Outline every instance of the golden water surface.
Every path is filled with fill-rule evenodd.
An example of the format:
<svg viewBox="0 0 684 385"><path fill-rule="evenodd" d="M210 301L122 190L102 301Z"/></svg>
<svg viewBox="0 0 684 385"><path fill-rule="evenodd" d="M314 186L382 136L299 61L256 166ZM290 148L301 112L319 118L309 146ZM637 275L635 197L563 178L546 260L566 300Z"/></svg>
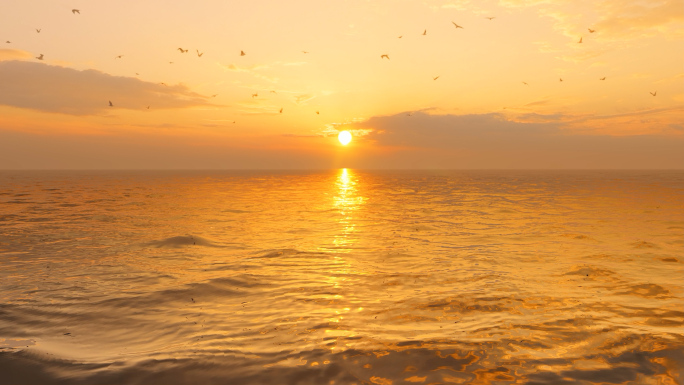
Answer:
<svg viewBox="0 0 684 385"><path fill-rule="evenodd" d="M314 172L0 172L0 384L426 384L681 384L684 364L684 171L536 171L370 172L346 170Z"/></svg>

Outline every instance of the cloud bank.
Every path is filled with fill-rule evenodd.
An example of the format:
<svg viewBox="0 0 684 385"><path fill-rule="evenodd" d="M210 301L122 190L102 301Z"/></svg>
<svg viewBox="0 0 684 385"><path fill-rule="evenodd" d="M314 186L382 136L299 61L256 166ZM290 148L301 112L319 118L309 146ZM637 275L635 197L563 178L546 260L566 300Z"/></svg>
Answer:
<svg viewBox="0 0 684 385"><path fill-rule="evenodd" d="M148 105L156 109L184 108L209 104L204 96L191 91L184 85L167 86L143 81L135 78L114 76L95 70L78 70L39 63L20 61L0 61L0 105L31 109L46 112L61 113L73 115L91 115L122 108L127 109L146 109ZM109 101L115 106L110 108Z"/></svg>

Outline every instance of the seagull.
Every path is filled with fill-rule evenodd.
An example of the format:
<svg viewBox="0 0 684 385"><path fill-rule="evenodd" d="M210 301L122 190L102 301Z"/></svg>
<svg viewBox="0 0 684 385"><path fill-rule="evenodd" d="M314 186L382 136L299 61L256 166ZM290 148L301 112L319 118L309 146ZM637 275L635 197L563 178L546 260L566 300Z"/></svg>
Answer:
<svg viewBox="0 0 684 385"><path fill-rule="evenodd" d="M280 113L282 114L283 110L283 108L281 108L279 112Z"/></svg>
<svg viewBox="0 0 684 385"><path fill-rule="evenodd" d="M388 55L387 54L383 54L382 56L381 54L381 59L386 58L389 60L390 59Z"/></svg>
<svg viewBox="0 0 684 385"><path fill-rule="evenodd" d="M189 52L187 51L189 50L185 49L179 47L178 50L182 53L184 53Z"/></svg>
<svg viewBox="0 0 684 385"><path fill-rule="evenodd" d="M494 19L496 17L485 17L485 18L490 20L490 21Z"/></svg>
<svg viewBox="0 0 684 385"><path fill-rule="evenodd" d="M558 81L563 82L563 79L561 78L558 79L560 80Z"/></svg>
<svg viewBox="0 0 684 385"><path fill-rule="evenodd" d="M197 56L200 57L203 55L203 51L201 54L196 48Z"/></svg>
<svg viewBox="0 0 684 385"><path fill-rule="evenodd" d="M582 38L581 36L578 42L578 43L582 43Z"/></svg>
<svg viewBox="0 0 684 385"><path fill-rule="evenodd" d="M109 106L112 107L113 107L113 104L110 100L109 102Z"/></svg>
<svg viewBox="0 0 684 385"><path fill-rule="evenodd" d="M80 14L80 11L77 9L72 9L72 13L75 14Z"/></svg>
<svg viewBox="0 0 684 385"><path fill-rule="evenodd" d="M278 93L274 90L271 90L270 93L276 94Z"/></svg>
<svg viewBox="0 0 684 385"><path fill-rule="evenodd" d="M459 25L452 21L452 25L453 23L456 29L460 28L464 28L463 27Z"/></svg>
<svg viewBox="0 0 684 385"><path fill-rule="evenodd" d="M36 57L36 59L41 60L43 60L44 55L42 54L39 55L41 56Z"/></svg>
<svg viewBox="0 0 684 385"><path fill-rule="evenodd" d="M604 78L600 78L599 80L606 80L606 77L602 77Z"/></svg>
<svg viewBox="0 0 684 385"><path fill-rule="evenodd" d="M8 41L5 42L8 44L10 44L12 42L8 40Z"/></svg>
<svg viewBox="0 0 684 385"><path fill-rule="evenodd" d="M657 92L657 91L653 92L649 92L652 96L656 96Z"/></svg>
<svg viewBox="0 0 684 385"><path fill-rule="evenodd" d="M426 35L426 31L425 29L422 35Z"/></svg>
<svg viewBox="0 0 684 385"><path fill-rule="evenodd" d="M246 55L244 51L241 51L240 55L243 56L245 56Z"/></svg>
<svg viewBox="0 0 684 385"><path fill-rule="evenodd" d="M36 32L39 33L41 32L41 29L36 29Z"/></svg>
<svg viewBox="0 0 684 385"><path fill-rule="evenodd" d="M527 85L529 84L523 81L522 83L525 85Z"/></svg>
<svg viewBox="0 0 684 385"><path fill-rule="evenodd" d="M404 36L402 35L398 37L400 39Z"/></svg>
<svg viewBox="0 0 684 385"><path fill-rule="evenodd" d="M316 114L318 115L321 113L318 111L316 111Z"/></svg>
<svg viewBox="0 0 684 385"><path fill-rule="evenodd" d="M437 76L433 78L433 80L437 80L440 76Z"/></svg>
<svg viewBox="0 0 684 385"><path fill-rule="evenodd" d="M254 93L256 94L252 94L252 98L258 97L258 93Z"/></svg>
<svg viewBox="0 0 684 385"><path fill-rule="evenodd" d="M119 55L114 58L116 59L120 59L124 56L123 55Z"/></svg>
<svg viewBox="0 0 684 385"><path fill-rule="evenodd" d="M136 72L136 74L135 72L136 76L139 76L139 73Z"/></svg>
<svg viewBox="0 0 684 385"><path fill-rule="evenodd" d="M162 82L159 84L166 86L167 86L167 84L163 82Z"/></svg>
<svg viewBox="0 0 684 385"><path fill-rule="evenodd" d="M213 98L217 97L219 95L217 94L213 94L212 97Z"/></svg>
<svg viewBox="0 0 684 385"><path fill-rule="evenodd" d="M588 30L590 33L594 33L596 31L592 29L588 29Z"/></svg>
<svg viewBox="0 0 684 385"><path fill-rule="evenodd" d="M172 61L170 61L169 64L174 64L174 62Z"/></svg>

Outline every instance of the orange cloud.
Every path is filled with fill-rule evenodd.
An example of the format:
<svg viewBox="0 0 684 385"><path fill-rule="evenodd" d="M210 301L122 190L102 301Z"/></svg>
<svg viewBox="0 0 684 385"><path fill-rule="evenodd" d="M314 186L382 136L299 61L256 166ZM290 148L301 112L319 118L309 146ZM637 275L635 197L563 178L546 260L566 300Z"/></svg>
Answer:
<svg viewBox="0 0 684 385"><path fill-rule="evenodd" d="M38 63L19 61L2 61L0 65L0 105L31 109L40 111L76 115L92 115L119 108L143 110L151 105L156 109L168 109L207 105L206 97L191 91L184 85L169 86L142 81L135 78L114 76L95 70L78 70ZM109 106L110 100L114 106Z"/></svg>

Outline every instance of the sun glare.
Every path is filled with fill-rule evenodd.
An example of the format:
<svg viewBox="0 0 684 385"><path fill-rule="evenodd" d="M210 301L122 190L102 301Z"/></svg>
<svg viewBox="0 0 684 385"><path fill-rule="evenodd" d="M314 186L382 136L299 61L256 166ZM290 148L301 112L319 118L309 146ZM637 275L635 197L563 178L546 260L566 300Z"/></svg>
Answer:
<svg viewBox="0 0 684 385"><path fill-rule="evenodd" d="M338 136L338 139L342 145L346 145L352 140L352 136L350 132L348 131L341 131Z"/></svg>

